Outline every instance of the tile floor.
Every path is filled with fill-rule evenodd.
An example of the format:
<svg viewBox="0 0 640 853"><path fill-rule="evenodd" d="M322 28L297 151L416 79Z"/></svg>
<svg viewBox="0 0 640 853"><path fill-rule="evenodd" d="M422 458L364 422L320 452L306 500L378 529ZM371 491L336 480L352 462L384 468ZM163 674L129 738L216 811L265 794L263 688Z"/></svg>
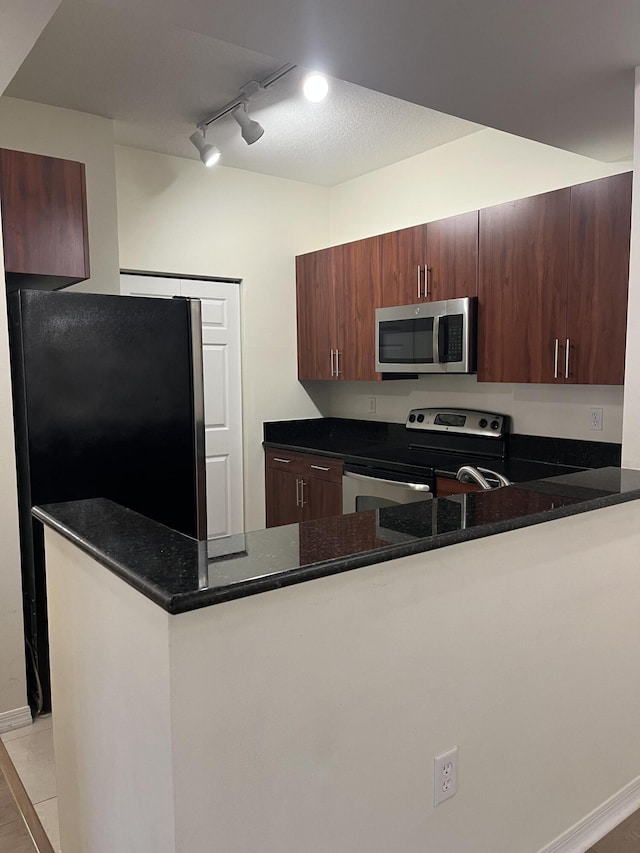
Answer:
<svg viewBox="0 0 640 853"><path fill-rule="evenodd" d="M56 853L60 851L58 824L55 764L51 715L38 717L32 725L4 733L0 736L47 835ZM22 848L16 846L15 853L22 853ZM0 842L0 853L5 853L5 849ZM24 847L25 851L32 851L34 847ZM7 847L7 853L13 853L13 848Z"/></svg>
<svg viewBox="0 0 640 853"><path fill-rule="evenodd" d="M0 775L0 853L34 853L35 849L25 825L16 806L8 786Z"/></svg>

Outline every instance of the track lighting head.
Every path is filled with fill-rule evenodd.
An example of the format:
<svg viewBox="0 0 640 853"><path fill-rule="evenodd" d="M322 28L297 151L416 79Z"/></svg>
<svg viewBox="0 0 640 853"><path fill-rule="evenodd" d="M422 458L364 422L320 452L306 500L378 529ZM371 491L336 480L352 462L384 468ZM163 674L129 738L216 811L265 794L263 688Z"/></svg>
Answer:
<svg viewBox="0 0 640 853"><path fill-rule="evenodd" d="M242 137L249 146L262 137L264 133L264 128L256 121L251 119L248 114L246 102L243 102L232 110L232 115L241 128L241 133Z"/></svg>
<svg viewBox="0 0 640 853"><path fill-rule="evenodd" d="M198 129L189 137L192 144L198 149L202 163L206 166L210 167L217 163L221 155L221 153L217 147L211 144L206 143L205 137Z"/></svg>

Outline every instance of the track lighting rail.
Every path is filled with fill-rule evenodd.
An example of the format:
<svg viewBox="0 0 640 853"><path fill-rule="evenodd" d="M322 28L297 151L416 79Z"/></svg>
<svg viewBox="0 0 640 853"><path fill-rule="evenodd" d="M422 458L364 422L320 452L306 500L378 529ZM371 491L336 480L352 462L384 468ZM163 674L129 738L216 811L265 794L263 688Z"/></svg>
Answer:
<svg viewBox="0 0 640 853"><path fill-rule="evenodd" d="M240 95L227 103L220 109L198 122L197 127L203 131L211 124L226 115L232 112L235 108L247 103L249 97L257 93L259 90L268 88L297 67L295 64L287 63L260 81L251 81L242 88Z"/></svg>

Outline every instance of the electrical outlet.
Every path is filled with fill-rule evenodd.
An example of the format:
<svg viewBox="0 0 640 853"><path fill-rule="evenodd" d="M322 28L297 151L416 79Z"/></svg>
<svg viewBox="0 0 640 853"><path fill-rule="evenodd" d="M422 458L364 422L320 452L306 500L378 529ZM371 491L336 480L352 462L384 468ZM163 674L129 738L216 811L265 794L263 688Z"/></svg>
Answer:
<svg viewBox="0 0 640 853"><path fill-rule="evenodd" d="M602 431L603 427L603 407L593 407L590 411L590 429L593 430Z"/></svg>
<svg viewBox="0 0 640 853"><path fill-rule="evenodd" d="M372 413L376 413L376 398L377 397L373 396L368 398L368 412L374 414Z"/></svg>
<svg viewBox="0 0 640 853"><path fill-rule="evenodd" d="M439 755L434 758L434 806L455 795L458 789L458 749L457 746Z"/></svg>

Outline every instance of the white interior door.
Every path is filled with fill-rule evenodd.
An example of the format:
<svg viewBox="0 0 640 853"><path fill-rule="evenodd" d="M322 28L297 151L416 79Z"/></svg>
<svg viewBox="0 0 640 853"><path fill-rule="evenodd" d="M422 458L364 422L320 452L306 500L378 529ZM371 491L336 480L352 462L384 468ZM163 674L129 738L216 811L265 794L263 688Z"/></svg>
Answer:
<svg viewBox="0 0 640 853"><path fill-rule="evenodd" d="M205 429L208 537L212 538L244 531L243 496L241 351L240 318L240 297L238 284L216 281L207 281L122 274L121 279L121 294L126 295L170 298L177 295L201 300L205 413Z"/></svg>

